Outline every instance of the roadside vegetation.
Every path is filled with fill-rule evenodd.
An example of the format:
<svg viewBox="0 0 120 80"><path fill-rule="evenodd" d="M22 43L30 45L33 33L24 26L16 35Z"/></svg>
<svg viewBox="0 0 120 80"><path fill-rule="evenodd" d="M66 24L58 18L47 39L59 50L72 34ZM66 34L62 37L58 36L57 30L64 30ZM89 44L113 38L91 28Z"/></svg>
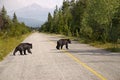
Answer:
<svg viewBox="0 0 120 80"><path fill-rule="evenodd" d="M83 0L64 0L63 3L63 4L59 9L56 5L56 10L55 8L54 13L52 16L49 12L48 15L48 20L43 24L41 28L39 28L39 31L52 33L61 34L68 36L75 37L78 41L90 44L91 45L102 48L112 51L116 52L120 52L120 0Z"/></svg>
<svg viewBox="0 0 120 80"><path fill-rule="evenodd" d="M7 15L7 12L4 6L3 6L1 10L0 8L0 60L2 60L6 55L7 57L7 53L8 55L15 47L17 45L26 37L30 34L31 30L30 28L23 23L18 22L17 17L15 13L13 15L13 19L9 19L11 18Z"/></svg>

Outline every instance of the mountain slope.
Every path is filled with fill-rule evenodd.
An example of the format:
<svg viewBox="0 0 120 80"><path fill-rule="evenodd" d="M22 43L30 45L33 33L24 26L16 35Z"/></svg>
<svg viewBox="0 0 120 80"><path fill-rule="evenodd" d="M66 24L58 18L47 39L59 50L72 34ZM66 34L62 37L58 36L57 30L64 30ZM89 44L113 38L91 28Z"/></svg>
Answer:
<svg viewBox="0 0 120 80"><path fill-rule="evenodd" d="M44 8L39 5L34 3L34 4L28 6L17 10L15 11L12 11L8 12L8 15L13 16L13 13L15 12L17 16L18 18L19 16L18 20L24 22L25 22L25 24L35 27L39 27L37 26L30 25L33 24L39 25L38 22L39 21L41 22L39 23L44 22L47 20L48 12L52 12L54 10L52 9ZM32 23L30 22L33 21Z"/></svg>
<svg viewBox="0 0 120 80"><path fill-rule="evenodd" d="M40 27L44 22L39 20L30 18L26 18L18 17L18 19L20 22L24 22L27 26L34 27Z"/></svg>

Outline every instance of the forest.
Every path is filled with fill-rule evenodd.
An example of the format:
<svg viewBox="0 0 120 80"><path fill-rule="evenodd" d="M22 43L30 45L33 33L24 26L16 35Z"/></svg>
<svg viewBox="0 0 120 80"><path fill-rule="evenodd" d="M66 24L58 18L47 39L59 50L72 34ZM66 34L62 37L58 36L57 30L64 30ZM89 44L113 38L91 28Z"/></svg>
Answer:
<svg viewBox="0 0 120 80"><path fill-rule="evenodd" d="M13 50L17 44L18 44L26 37L28 36L24 36L32 31L31 30L31 29L22 22L19 22L17 18L17 16L14 12L12 20L7 14L7 12L4 6L0 9L0 60L2 60L8 53L9 55L9 52Z"/></svg>
<svg viewBox="0 0 120 80"><path fill-rule="evenodd" d="M62 34L68 36L73 36L79 38L85 39L88 42L92 42L99 41L97 42L107 43L120 44L120 0L64 0L62 5L59 9L56 5L56 8L53 15L50 14L52 13L48 13L48 18L47 20L42 26L39 30L39 31L53 33Z"/></svg>
<svg viewBox="0 0 120 80"><path fill-rule="evenodd" d="M8 17L7 12L4 6L3 5L2 9L0 9L1 10L0 13L0 37L3 38L12 37L19 36L26 33L30 31L30 28L24 24L24 22L21 23L19 22L15 13L13 15L13 19L11 20L9 16Z"/></svg>

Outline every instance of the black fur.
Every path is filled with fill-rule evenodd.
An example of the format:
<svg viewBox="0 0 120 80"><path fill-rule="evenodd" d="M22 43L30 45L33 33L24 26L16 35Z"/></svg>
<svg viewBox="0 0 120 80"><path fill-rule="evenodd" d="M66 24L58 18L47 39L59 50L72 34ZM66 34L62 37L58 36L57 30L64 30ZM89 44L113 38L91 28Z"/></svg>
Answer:
<svg viewBox="0 0 120 80"><path fill-rule="evenodd" d="M62 49L64 45L66 45L66 49L68 49L68 42L70 45L71 41L70 39L61 39L57 41L57 44L56 49L60 49L61 48Z"/></svg>
<svg viewBox="0 0 120 80"><path fill-rule="evenodd" d="M13 53L14 56L16 52L19 51L22 56L23 54L22 53L24 50L24 55L26 55L26 50L29 51L27 52L32 54L31 50L29 49L32 49L32 44L30 43L20 43L15 49Z"/></svg>

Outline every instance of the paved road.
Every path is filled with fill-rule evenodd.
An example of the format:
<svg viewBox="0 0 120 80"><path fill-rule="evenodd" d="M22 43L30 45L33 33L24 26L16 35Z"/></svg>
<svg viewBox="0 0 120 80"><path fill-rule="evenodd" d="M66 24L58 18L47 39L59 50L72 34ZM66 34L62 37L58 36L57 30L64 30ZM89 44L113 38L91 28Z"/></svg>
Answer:
<svg viewBox="0 0 120 80"><path fill-rule="evenodd" d="M0 80L120 80L120 53L112 53L95 48L84 44L79 44L75 41L72 41L72 44L69 45L70 50L66 50L64 47L65 50L56 50L55 48L56 44L56 40L60 39L60 37L58 36L42 34L43 33L34 33L31 35L22 42L29 42L33 44L33 48L32 50L33 54L29 54L24 56L19 55L19 53L15 56L12 55L12 51L1 63L0 61Z"/></svg>

